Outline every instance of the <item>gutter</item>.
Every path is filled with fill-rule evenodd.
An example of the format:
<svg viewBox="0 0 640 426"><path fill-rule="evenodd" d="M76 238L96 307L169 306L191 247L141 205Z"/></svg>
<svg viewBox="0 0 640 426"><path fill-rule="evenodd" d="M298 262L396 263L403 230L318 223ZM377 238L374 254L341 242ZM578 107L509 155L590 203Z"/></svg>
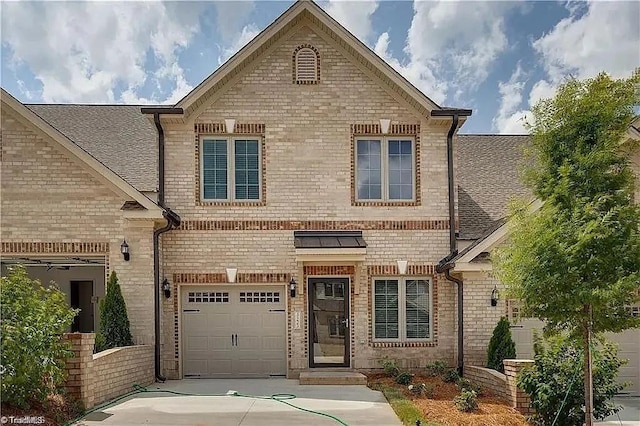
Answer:
<svg viewBox="0 0 640 426"><path fill-rule="evenodd" d="M447 155L448 177L448 193L450 254L441 260L436 268L436 272L440 273L444 272L445 277L450 281L455 283L457 288L457 317L458 321L457 360L457 368L458 372L462 377L464 366L464 353L463 349L464 339L464 334L463 319L464 313L463 286L464 284L462 279L451 275L451 270L456 264L449 262L458 255L455 224L455 198L453 152L453 136L458 127L460 117L467 117L471 115L472 111L468 109L446 109L431 111L431 117L452 117L452 123L447 135Z"/></svg>
<svg viewBox="0 0 640 426"><path fill-rule="evenodd" d="M156 381L162 382L166 381L166 377L162 376L161 371L161 357L160 348L161 344L160 309L160 262L159 245L160 235L178 227L181 222L180 216L164 205L165 198L164 177L165 166L164 159L164 153L165 135L160 120L160 114L183 114L182 108L141 108L141 114L153 114L154 120L158 135L158 175L159 179L157 204L163 209L162 215L167 221L167 225L154 231L153 236L154 300L155 349L154 364Z"/></svg>

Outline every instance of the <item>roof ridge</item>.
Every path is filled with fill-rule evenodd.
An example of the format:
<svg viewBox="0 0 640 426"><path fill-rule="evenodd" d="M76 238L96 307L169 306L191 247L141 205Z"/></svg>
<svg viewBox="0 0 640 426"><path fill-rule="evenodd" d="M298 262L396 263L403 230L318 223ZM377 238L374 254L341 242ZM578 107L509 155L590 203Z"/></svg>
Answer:
<svg viewBox="0 0 640 426"><path fill-rule="evenodd" d="M494 136L507 137L511 137L532 136L529 134L505 134L485 133L459 133L458 136Z"/></svg>

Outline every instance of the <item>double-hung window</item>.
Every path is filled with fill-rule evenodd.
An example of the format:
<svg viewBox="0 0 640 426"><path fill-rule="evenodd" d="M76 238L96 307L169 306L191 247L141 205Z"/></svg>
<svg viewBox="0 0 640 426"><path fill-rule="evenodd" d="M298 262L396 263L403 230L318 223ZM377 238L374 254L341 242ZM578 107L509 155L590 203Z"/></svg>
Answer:
<svg viewBox="0 0 640 426"><path fill-rule="evenodd" d="M262 157L260 140L256 138L246 138L206 137L201 140L200 156L201 190L201 199L205 201L261 201L261 187L262 183L261 170Z"/></svg>
<svg viewBox="0 0 640 426"><path fill-rule="evenodd" d="M432 287L430 278L373 278L373 328L372 333L375 341L422 341L430 340L432 336Z"/></svg>
<svg viewBox="0 0 640 426"><path fill-rule="evenodd" d="M356 200L361 201L410 201L415 200L415 189L416 185L415 178L415 140L407 137L363 137L355 139L356 187Z"/></svg>

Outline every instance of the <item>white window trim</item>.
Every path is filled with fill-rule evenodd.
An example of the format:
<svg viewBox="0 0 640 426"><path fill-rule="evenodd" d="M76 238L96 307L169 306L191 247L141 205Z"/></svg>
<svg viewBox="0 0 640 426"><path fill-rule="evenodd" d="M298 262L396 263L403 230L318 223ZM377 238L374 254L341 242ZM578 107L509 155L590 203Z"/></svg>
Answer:
<svg viewBox="0 0 640 426"><path fill-rule="evenodd" d="M412 342L434 342L433 329L433 281L431 277L423 276L377 276L371 278L371 296L372 320L371 329L373 342L399 342L403 343ZM398 280L398 313L399 337L395 339L391 338L375 338L375 280ZM419 280L428 281L429 295L429 338L423 339L406 338L406 280Z"/></svg>
<svg viewBox="0 0 640 426"><path fill-rule="evenodd" d="M212 135L200 136L199 144L200 192L200 200L206 202L237 202L258 203L262 201L263 186L262 170L263 164L262 140L260 136L246 135L226 136ZM259 197L256 199L236 199L235 194L235 140L255 140L258 144L258 165ZM203 152L204 140L224 140L227 144L227 198L205 198L204 193L204 169Z"/></svg>
<svg viewBox="0 0 640 426"><path fill-rule="evenodd" d="M359 136L353 139L355 145L353 151L354 158L355 180L354 184L355 188L355 201L360 202L387 202L391 203L416 202L416 180L417 170L416 147L415 137L407 136ZM412 144L412 198L408 199L390 199L388 195L389 178L388 163L388 142L391 140L410 140ZM358 141L371 141L378 140L381 142L381 198L377 199L369 198L358 198L358 176L359 172L358 163Z"/></svg>

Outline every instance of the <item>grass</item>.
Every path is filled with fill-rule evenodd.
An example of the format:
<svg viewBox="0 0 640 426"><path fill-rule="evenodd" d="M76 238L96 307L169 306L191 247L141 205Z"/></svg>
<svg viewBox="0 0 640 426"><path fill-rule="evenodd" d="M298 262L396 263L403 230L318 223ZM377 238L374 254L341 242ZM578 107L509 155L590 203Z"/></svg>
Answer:
<svg viewBox="0 0 640 426"><path fill-rule="evenodd" d="M405 397L402 392L395 388L383 385L374 385L372 388L376 390L381 391L401 421L406 426L416 426L416 421L420 420L422 426L439 426L437 423L425 423L420 409L415 406L413 402Z"/></svg>

